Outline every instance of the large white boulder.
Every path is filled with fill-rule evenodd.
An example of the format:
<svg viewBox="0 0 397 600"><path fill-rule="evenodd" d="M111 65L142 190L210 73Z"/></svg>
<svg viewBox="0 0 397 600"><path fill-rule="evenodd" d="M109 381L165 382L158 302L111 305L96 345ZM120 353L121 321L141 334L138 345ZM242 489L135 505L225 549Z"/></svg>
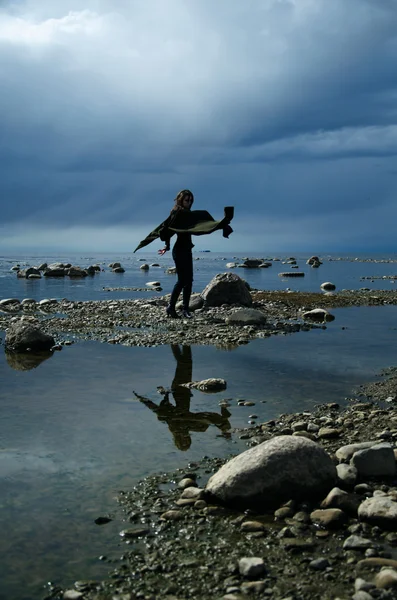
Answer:
<svg viewBox="0 0 397 600"><path fill-rule="evenodd" d="M217 500L223 503L240 507L253 507L259 509L277 506L283 501L291 499L307 499L326 494L334 487L336 479L336 469L330 457L320 445L306 438L291 436L278 436L242 453L228 462L216 473L209 480L206 487L206 492L211 499Z"/></svg>

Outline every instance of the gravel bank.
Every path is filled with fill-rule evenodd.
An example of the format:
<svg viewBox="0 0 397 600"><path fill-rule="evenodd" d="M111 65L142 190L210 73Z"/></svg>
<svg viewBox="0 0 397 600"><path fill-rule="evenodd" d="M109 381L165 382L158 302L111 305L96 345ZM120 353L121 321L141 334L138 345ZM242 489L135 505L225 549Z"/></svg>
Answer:
<svg viewBox="0 0 397 600"><path fill-rule="evenodd" d="M291 333L327 325L320 323L314 323L303 319L303 312L316 308L330 309L340 307L397 304L397 292L356 290L331 294L276 291L252 291L253 307L265 315L266 324L246 325L227 324L227 319L241 307L224 305L218 308L202 308L195 311L193 319L166 319L165 310L168 300L167 296L146 299L75 302L64 300L60 301L44 300L40 303L10 304L0 307L0 329L6 329L12 319L27 316L35 318L46 333L53 335L59 343L72 339L90 339L102 342L132 346L153 346L162 344L179 343L183 340L185 344L210 344L222 347L234 347L259 337Z"/></svg>
<svg viewBox="0 0 397 600"><path fill-rule="evenodd" d="M297 503L292 500L277 511L260 514L249 510L241 512L209 504L203 499L180 499L186 484L203 488L208 478L226 461L204 457L199 463L190 464L176 472L148 477L132 490L120 492L118 499L121 508L120 529L123 548L119 557L107 558L110 570L108 579L100 582L78 581L72 591L52 587L47 598L84 598L92 600L123 600L168 598L172 600L193 598L234 600L247 597L276 599L348 599L363 600L396 598L396 587L384 587L375 579L383 566L397 568L397 526L388 529L358 520L357 505L365 499L383 495L397 499L397 480L362 478L346 487L350 499L338 514L338 519L320 524L313 516L313 511L321 508L321 501ZM319 406L315 411L281 416L276 420L233 432L245 440L248 448L276 435L307 435L321 444L336 462L335 453L340 446L371 440L387 440L394 446L397 439L397 416L393 404L386 407L370 402L362 395L361 403L354 398L351 406L342 411L337 404ZM245 571L243 558L257 558L252 570Z"/></svg>

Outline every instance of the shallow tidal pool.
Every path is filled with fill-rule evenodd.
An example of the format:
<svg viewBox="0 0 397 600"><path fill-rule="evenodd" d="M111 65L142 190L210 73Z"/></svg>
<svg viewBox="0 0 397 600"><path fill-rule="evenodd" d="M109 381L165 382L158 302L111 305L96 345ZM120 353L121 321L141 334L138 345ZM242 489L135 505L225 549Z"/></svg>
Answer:
<svg viewBox="0 0 397 600"><path fill-rule="evenodd" d="M31 368L0 353L0 518L1 522L0 553L1 598L17 600L39 598L44 595L46 581L69 584L78 579L93 579L105 576L109 568L97 558L105 553L123 551L118 534L123 527L114 497L119 490L132 488L145 475L171 470L206 456L225 456L245 449L245 442L228 432L235 427L249 427L249 421L260 422L276 417L282 413L308 410L323 402L348 402L344 398L353 396L353 388L375 378L381 368L397 365L397 349L394 342L397 319L397 307L333 309L336 318L327 328L258 340L231 351L219 350L210 346L134 348L79 341ZM216 394L206 394L184 388L171 392L167 403L157 389L190 380L200 380L219 376L227 381L227 390ZM117 518L106 525L97 526L94 519L107 513ZM253 406L238 406L238 400L253 401ZM225 408L218 404L226 399ZM134 391L146 401L139 400Z"/></svg>

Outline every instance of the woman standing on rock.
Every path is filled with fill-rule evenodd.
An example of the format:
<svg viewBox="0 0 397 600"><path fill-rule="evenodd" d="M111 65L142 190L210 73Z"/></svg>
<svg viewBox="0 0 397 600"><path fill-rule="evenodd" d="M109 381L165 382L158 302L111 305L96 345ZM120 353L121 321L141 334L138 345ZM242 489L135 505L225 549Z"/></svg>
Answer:
<svg viewBox="0 0 397 600"><path fill-rule="evenodd" d="M165 242L165 247L157 252L162 255L169 250L171 237L176 234L177 238L172 251L172 255L175 263L178 278L171 295L170 302L166 310L167 316L173 318L177 318L176 305L179 296L183 291L183 317L191 318L189 307L193 280L192 235L204 235L220 229L224 230L222 235L227 238L233 230L229 225L234 213L233 207L224 207L225 216L223 220L217 222L206 210L191 210L194 199L193 193L186 189L179 192L174 201L174 205L168 218L145 238L138 246L134 252L159 238Z"/></svg>

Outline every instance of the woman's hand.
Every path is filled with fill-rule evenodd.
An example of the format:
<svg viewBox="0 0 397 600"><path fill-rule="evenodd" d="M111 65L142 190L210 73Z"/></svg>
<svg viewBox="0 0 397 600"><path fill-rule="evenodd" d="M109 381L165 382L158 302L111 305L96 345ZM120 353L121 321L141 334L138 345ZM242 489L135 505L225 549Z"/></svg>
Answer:
<svg viewBox="0 0 397 600"><path fill-rule="evenodd" d="M163 248L159 250L158 249L158 254L160 255L164 255L169 249L166 247Z"/></svg>

